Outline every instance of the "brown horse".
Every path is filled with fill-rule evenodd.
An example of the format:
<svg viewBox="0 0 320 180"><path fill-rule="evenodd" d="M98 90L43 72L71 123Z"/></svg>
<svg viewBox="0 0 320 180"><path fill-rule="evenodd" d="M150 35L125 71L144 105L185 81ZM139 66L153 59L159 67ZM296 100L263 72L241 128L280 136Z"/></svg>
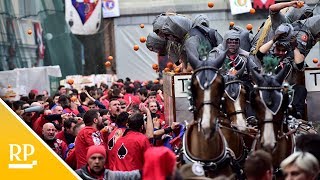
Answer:
<svg viewBox="0 0 320 180"><path fill-rule="evenodd" d="M193 109L194 119L192 123L188 126L184 136L183 147L184 155L186 159L192 162L197 162L201 164L205 171L207 177L215 177L223 174L228 176L234 173L230 164L232 158L230 155L227 142L219 127L219 117L221 113L220 109L221 101L224 91L224 78L219 74L218 70L222 65L225 55L223 54L213 61L208 60L206 61L191 62L191 64L195 70L191 79L191 88L193 103Z"/></svg>
<svg viewBox="0 0 320 180"><path fill-rule="evenodd" d="M258 121L258 128L260 131L260 136L256 140L254 144L252 149L263 149L271 153L273 158L273 165L275 169L275 174L279 169L279 164L288 156L293 152L294 148L294 139L292 134L288 133L289 131L285 116L288 105L288 96L282 92L282 84L291 67L290 65L286 65L277 75L273 76L261 75L253 69L252 74L253 78L256 85L255 90L251 95L251 103L253 103L253 106L256 113L256 118Z"/></svg>
<svg viewBox="0 0 320 180"><path fill-rule="evenodd" d="M247 103L246 102L246 98L248 93L242 81L237 78L239 76L227 75L224 76L225 84L225 88L223 96L222 109L226 116L221 123L221 128L230 148L233 152L235 156L236 161L241 165L243 164L246 157L250 149L248 148L251 144L249 146L245 144L244 139L249 142L252 142L253 138L248 132L247 127L246 116L245 111Z"/></svg>

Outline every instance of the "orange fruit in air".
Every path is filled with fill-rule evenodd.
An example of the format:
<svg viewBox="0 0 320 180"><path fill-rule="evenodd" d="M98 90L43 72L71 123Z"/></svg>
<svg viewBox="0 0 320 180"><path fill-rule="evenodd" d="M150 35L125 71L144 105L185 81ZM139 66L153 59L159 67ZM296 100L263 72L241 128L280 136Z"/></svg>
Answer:
<svg viewBox="0 0 320 180"><path fill-rule="evenodd" d="M132 48L136 51L140 50L139 49L139 46L138 45L134 45L134 48Z"/></svg>
<svg viewBox="0 0 320 180"><path fill-rule="evenodd" d="M253 14L257 11L253 8L251 8L249 12L251 13L249 14Z"/></svg>
<svg viewBox="0 0 320 180"><path fill-rule="evenodd" d="M177 66L174 70L175 73L179 73L180 72L180 68L178 67Z"/></svg>
<svg viewBox="0 0 320 180"><path fill-rule="evenodd" d="M313 63L318 63L318 58L313 58Z"/></svg>
<svg viewBox="0 0 320 180"><path fill-rule="evenodd" d="M235 24L235 23L231 21L229 24L232 28Z"/></svg>
<svg viewBox="0 0 320 180"><path fill-rule="evenodd" d="M166 67L164 70L164 72L170 72L170 69Z"/></svg>
<svg viewBox="0 0 320 180"><path fill-rule="evenodd" d="M167 68L172 69L173 65L173 63L172 62L168 62L166 66Z"/></svg>
<svg viewBox="0 0 320 180"><path fill-rule="evenodd" d="M144 24L140 24L140 28L144 28Z"/></svg>
<svg viewBox="0 0 320 180"><path fill-rule="evenodd" d="M158 64L153 64L152 67L154 70L158 70L159 68Z"/></svg>
<svg viewBox="0 0 320 180"><path fill-rule="evenodd" d="M253 27L252 24L247 24L246 29L247 27L247 30L251 31Z"/></svg>
<svg viewBox="0 0 320 180"><path fill-rule="evenodd" d="M67 82L70 86L71 85L74 83L74 80L72 79L68 79Z"/></svg>
<svg viewBox="0 0 320 180"><path fill-rule="evenodd" d="M113 60L113 56L108 56L108 60L111 61Z"/></svg>
<svg viewBox="0 0 320 180"><path fill-rule="evenodd" d="M302 1L298 1L297 3L297 7L300 8L304 6L304 2Z"/></svg>
<svg viewBox="0 0 320 180"><path fill-rule="evenodd" d="M208 7L210 8L214 7L214 3L212 2L208 2Z"/></svg>
<svg viewBox="0 0 320 180"><path fill-rule="evenodd" d="M141 38L140 36L140 42L142 43L146 42L146 38L142 36Z"/></svg>
<svg viewBox="0 0 320 180"><path fill-rule="evenodd" d="M69 99L73 102L77 100L77 97L73 96Z"/></svg>
<svg viewBox="0 0 320 180"><path fill-rule="evenodd" d="M112 66L111 65L111 62L107 61L106 63L105 61L105 66L108 67Z"/></svg>
<svg viewBox="0 0 320 180"><path fill-rule="evenodd" d="M154 84L158 84L159 82L160 81L156 79L155 81L154 79Z"/></svg>
<svg viewBox="0 0 320 180"><path fill-rule="evenodd" d="M31 35L32 34L32 30L30 28L27 32L27 34Z"/></svg>

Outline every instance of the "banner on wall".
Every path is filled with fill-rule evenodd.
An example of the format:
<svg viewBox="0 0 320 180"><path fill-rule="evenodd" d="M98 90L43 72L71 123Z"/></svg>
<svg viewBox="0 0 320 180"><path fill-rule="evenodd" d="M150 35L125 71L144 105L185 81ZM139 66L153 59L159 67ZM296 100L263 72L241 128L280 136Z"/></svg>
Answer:
<svg viewBox="0 0 320 180"><path fill-rule="evenodd" d="M118 17L120 16L119 3L119 1L117 0L102 0L102 6L103 14L103 18Z"/></svg>
<svg viewBox="0 0 320 180"><path fill-rule="evenodd" d="M70 29L73 34L84 35L88 35L97 33L100 27L101 23L101 0L65 0L65 19L70 28Z"/></svg>
<svg viewBox="0 0 320 180"><path fill-rule="evenodd" d="M246 13L250 12L251 7L252 9L251 0L229 0L230 4L231 14L233 15Z"/></svg>

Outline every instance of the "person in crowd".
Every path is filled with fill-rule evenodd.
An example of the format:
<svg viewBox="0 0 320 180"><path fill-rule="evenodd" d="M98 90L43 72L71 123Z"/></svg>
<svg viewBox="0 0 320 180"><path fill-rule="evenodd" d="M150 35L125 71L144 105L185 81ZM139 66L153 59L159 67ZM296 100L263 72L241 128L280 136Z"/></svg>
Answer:
<svg viewBox="0 0 320 180"><path fill-rule="evenodd" d="M141 174L139 170L129 171L127 172L113 171L104 168L105 162L107 157L106 156L106 150L103 146L99 145L99 146L94 145L89 147L86 156L86 165L76 170L76 173L84 180L93 180L98 179L111 180L115 179L130 180L137 180L141 179Z"/></svg>
<svg viewBox="0 0 320 180"><path fill-rule="evenodd" d="M305 134L298 136L296 139L296 149L297 151L308 152L312 154L317 158L318 162L320 162L320 150L318 147L320 143L320 135L318 134Z"/></svg>
<svg viewBox="0 0 320 180"><path fill-rule="evenodd" d="M123 136L123 134L127 128L127 126L129 115L127 112L122 112L117 116L116 123L115 121L116 126L114 128L111 133L102 133L105 141L106 142L106 148L108 152L108 162L109 166L114 167L112 159L116 159L117 158L113 156L116 156L117 154L117 149L114 148L114 147L117 142L119 138ZM112 155L113 157L111 157Z"/></svg>
<svg viewBox="0 0 320 180"><path fill-rule="evenodd" d="M46 123L50 122L54 124L56 128L57 129L61 130L60 124L65 120L72 117L72 115L71 113L57 114L53 114L51 110L45 110L34 122L32 128L39 136L41 136L42 130L43 125Z"/></svg>
<svg viewBox="0 0 320 180"><path fill-rule="evenodd" d="M101 137L100 131L104 126L102 120L102 118L99 113L98 110L92 109L87 111L84 115L83 120L85 124L85 128L82 129L77 136L75 142L75 150L77 162L77 168L80 168L86 164L86 154L89 147L89 146L94 145L104 145L104 143Z"/></svg>
<svg viewBox="0 0 320 180"><path fill-rule="evenodd" d="M105 83L101 83L100 86L101 89L104 95L107 95L108 94L109 86L106 84Z"/></svg>
<svg viewBox="0 0 320 180"><path fill-rule="evenodd" d="M118 99L120 103L120 113L123 112L127 112L127 106L130 104L127 104L126 100L122 99Z"/></svg>
<svg viewBox="0 0 320 180"><path fill-rule="evenodd" d="M213 180L212 178L208 178L205 176L205 172L203 166L201 164L197 163L188 163L183 165L178 169L180 175L181 173L182 179L187 180Z"/></svg>
<svg viewBox="0 0 320 180"><path fill-rule="evenodd" d="M142 169L145 161L144 158L144 153L151 145L147 136L142 133L147 130L144 128L146 127L144 121L144 117L141 113L137 113L130 116L128 122L128 129L123 133L122 137L118 139L113 148L116 150L114 154L109 157L109 161L114 162L111 167L109 163L109 168L112 170L128 171L133 170ZM147 123L152 123L150 118ZM146 107L145 108L146 111L149 111ZM148 116L151 116L150 111Z"/></svg>
<svg viewBox="0 0 320 180"><path fill-rule="evenodd" d="M62 106L58 105L57 105L53 107L52 106L51 110L53 114L62 114L63 113L63 109Z"/></svg>
<svg viewBox="0 0 320 180"><path fill-rule="evenodd" d="M286 180L315 180L319 173L319 164L317 159L311 154L307 152L301 152L299 151L292 154L284 160L282 161L280 165L284 175L285 179Z"/></svg>
<svg viewBox="0 0 320 180"><path fill-rule="evenodd" d="M86 91L84 91L87 96L90 100L88 103L89 110L90 108L91 110L90 106L96 108L98 107L98 108L102 109L106 109L106 107L98 100L93 97ZM95 107L93 106L92 103L92 102L97 106ZM90 105L89 104L90 102Z"/></svg>
<svg viewBox="0 0 320 180"><path fill-rule="evenodd" d="M58 100L59 102L60 93L56 92L58 93L56 93L52 96L53 102L54 103L52 107L51 108L55 105L58 105L59 104Z"/></svg>
<svg viewBox="0 0 320 180"><path fill-rule="evenodd" d="M68 145L68 149L66 153L66 157L65 161L72 169L76 170L77 168L77 163L75 151L75 143L72 143ZM80 130L84 128L85 126L86 125L82 122L78 123L73 127L74 138L75 136L76 138Z"/></svg>
<svg viewBox="0 0 320 180"><path fill-rule="evenodd" d="M75 138L73 130L73 128L78 122L77 120L73 118L68 118L70 119L66 119L63 123L64 130L59 132L56 134L56 138L57 138L63 141L68 145L72 143L74 143Z"/></svg>
<svg viewBox="0 0 320 180"><path fill-rule="evenodd" d="M61 95L66 95L67 93L66 87L64 85L60 85L58 88L58 93Z"/></svg>
<svg viewBox="0 0 320 180"><path fill-rule="evenodd" d="M38 106L30 107L30 105L26 103L27 104L22 105L22 110L20 112L20 116L28 126L32 128L34 123L33 115L35 119L35 116L32 114L36 112L38 113L42 111L43 111L43 107L42 106Z"/></svg>
<svg viewBox="0 0 320 180"><path fill-rule="evenodd" d="M63 159L65 158L66 152L68 148L67 144L61 140L56 138L56 130L55 126L51 123L46 123L43 125L42 136L43 140L48 144L51 149Z"/></svg>
<svg viewBox="0 0 320 180"><path fill-rule="evenodd" d="M247 180L272 180L273 178L273 172L272 157L268 152L261 150L256 150L258 151L253 151L247 158L245 162L244 169L245 175L246 173Z"/></svg>
<svg viewBox="0 0 320 180"><path fill-rule="evenodd" d="M120 114L120 103L118 99L115 98L110 100L109 109L110 117L109 121L113 123L116 121L116 117Z"/></svg>
<svg viewBox="0 0 320 180"><path fill-rule="evenodd" d="M165 147L150 147L144 154L144 156L145 162L143 166L143 171L142 169L143 174L142 179L147 180L151 180L158 179L156 180L177 179L182 179L176 168L176 155L169 149Z"/></svg>
<svg viewBox="0 0 320 180"><path fill-rule="evenodd" d="M63 108L63 112L66 113L74 113L72 114L78 115L79 113L79 112L78 108L73 106L74 104L74 102L71 102L70 98L68 96L64 95L60 95L58 102Z"/></svg>
<svg viewBox="0 0 320 180"><path fill-rule="evenodd" d="M133 104L140 104L141 101L140 100L138 97L134 95L134 86L131 82L130 84L125 85L124 90L125 88L125 94L123 98L128 104L132 103Z"/></svg>
<svg viewBox="0 0 320 180"><path fill-rule="evenodd" d="M148 91L144 86L142 89L141 87L138 91L138 95L139 97L141 102L144 103L147 99L148 95Z"/></svg>

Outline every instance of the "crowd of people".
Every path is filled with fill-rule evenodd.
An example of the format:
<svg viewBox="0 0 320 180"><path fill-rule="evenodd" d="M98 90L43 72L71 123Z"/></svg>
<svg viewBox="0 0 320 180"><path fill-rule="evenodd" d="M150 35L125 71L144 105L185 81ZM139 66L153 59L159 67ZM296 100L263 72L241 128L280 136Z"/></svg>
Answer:
<svg viewBox="0 0 320 180"><path fill-rule="evenodd" d="M83 179L206 179L203 167L192 164L180 165L177 161L177 150L182 147L182 135L185 130L185 126L177 121L169 125L164 113L164 106L163 84L162 80L145 82L133 81L127 78L118 80L109 87L103 83L99 86L88 87L78 90L61 85L55 94L49 96L47 92L40 93L36 90L31 90L28 95L15 102L6 101L9 107L13 109L24 121L31 128ZM291 70L286 77L288 83L293 86L295 93L292 102L295 109L295 118L301 118L305 115L304 104L306 96L306 89L297 76L302 73L306 65L304 61L311 48L320 37L319 30L314 29L320 20L319 16L312 16L312 12L306 4L302 9L297 7L297 1L291 1L270 6L270 16L272 23L270 31L260 31L265 37L262 41L243 29L233 25L223 38L215 29L209 28L208 20L203 16L198 16L192 21L181 15L161 15L156 18L153 24L154 32L148 36L147 46L150 50L160 53L165 52L185 70L196 69L208 59L214 59L222 55L224 60L220 67L222 73L239 75L240 80L246 83L248 91L254 87L249 74L252 69L260 73L277 74L286 64L291 66ZM320 139L319 135L301 135L296 142L296 152L283 160L280 166L285 179L316 179L320 170L319 165L320 153L317 149ZM244 172L248 180L272 179L275 173L273 167L271 154L259 149L249 154L244 165ZM286 7L291 7L291 16L284 16L279 11ZM256 42L250 48L245 45L247 40ZM276 61L275 67L268 67L270 61ZM218 177L218 179L230 179L233 177ZM309 25L305 29L300 25ZM247 114L248 117L255 114Z"/></svg>
<svg viewBox="0 0 320 180"><path fill-rule="evenodd" d="M83 179L205 179L204 175L194 172L192 164L188 164L181 166L177 163L177 156L174 150L181 147L181 139L179 135L183 127L180 123L175 122L170 125L165 122L163 111L163 98L161 80L159 84L155 84L151 81L147 84L136 81L132 83L128 78L127 81L120 80L109 87L103 83L100 88L94 87L87 87L80 93L74 89L67 89L63 86L59 87L58 92L51 97L39 94L34 90L20 100L12 102L5 101L23 120L31 128ZM314 179L319 171L318 159L320 159L320 153L317 149L317 145L320 141L320 135L301 135L297 141L297 151L281 163L284 175L288 177L305 177L302 179ZM272 179L273 175L272 155L262 150L252 152L248 157L244 167L247 179ZM231 177L218 177L228 179Z"/></svg>
<svg viewBox="0 0 320 180"><path fill-rule="evenodd" d="M6 102L24 121L39 136L73 169L84 179L135 179L161 177L174 176L173 172L176 164L176 156L173 150L181 146L180 132L184 130L184 126L179 123L175 122L170 125L165 121L162 88L162 82L158 83L149 82L145 84L138 81L132 82L128 77L124 82L121 78L110 87L102 83L99 88L95 87L86 87L80 92L75 89L69 89L61 85L53 96L48 96L45 93L41 94L36 90L31 90L27 96L23 96L20 100L12 102L7 100Z"/></svg>

